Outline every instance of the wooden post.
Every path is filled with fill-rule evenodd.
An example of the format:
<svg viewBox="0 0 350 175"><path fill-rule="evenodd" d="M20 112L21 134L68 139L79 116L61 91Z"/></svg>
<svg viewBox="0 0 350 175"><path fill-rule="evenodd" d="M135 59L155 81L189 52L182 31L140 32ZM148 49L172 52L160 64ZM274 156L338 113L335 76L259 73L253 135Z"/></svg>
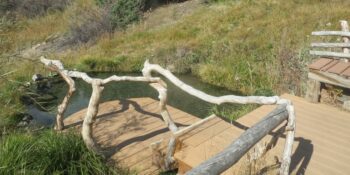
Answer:
<svg viewBox="0 0 350 175"><path fill-rule="evenodd" d="M318 81L311 79L309 79L307 83L307 90L305 98L309 101L314 103L318 103L319 102L321 87L321 83Z"/></svg>
<svg viewBox="0 0 350 175"><path fill-rule="evenodd" d="M75 83L73 79L65 74L61 72L59 72L59 73L64 80L65 80L69 87L68 91L62 102L58 107L58 110L56 118L56 122L55 129L60 131L64 129L64 124L63 120L64 118L64 114L68 105L69 101L71 97L75 91Z"/></svg>
<svg viewBox="0 0 350 175"><path fill-rule="evenodd" d="M347 21L343 20L341 20L340 23L341 23L341 27L343 32L349 32L349 26ZM344 42L345 43L349 43L350 41L349 37L345 36L342 37L342 38ZM343 51L344 53L348 54L350 53L350 49L345 47L344 46ZM343 61L348 62L348 59L342 59Z"/></svg>
<svg viewBox="0 0 350 175"><path fill-rule="evenodd" d="M93 124L98 113L99 102L103 88L102 83L100 79L93 79L92 84L92 94L89 103L86 115L85 116L82 127L82 137L88 148L100 154L101 154L100 150L96 142L94 141L93 136Z"/></svg>
<svg viewBox="0 0 350 175"><path fill-rule="evenodd" d="M64 118L64 114L68 105L69 101L71 97L75 91L75 83L73 79L68 75L66 70L64 70L64 66L63 65L60 61L54 60L49 60L44 57L41 57L40 59L43 64L49 69L58 73L65 81L68 84L69 88L67 93L62 102L58 107L56 118L55 129L56 130L60 131L64 129L64 124L63 120Z"/></svg>

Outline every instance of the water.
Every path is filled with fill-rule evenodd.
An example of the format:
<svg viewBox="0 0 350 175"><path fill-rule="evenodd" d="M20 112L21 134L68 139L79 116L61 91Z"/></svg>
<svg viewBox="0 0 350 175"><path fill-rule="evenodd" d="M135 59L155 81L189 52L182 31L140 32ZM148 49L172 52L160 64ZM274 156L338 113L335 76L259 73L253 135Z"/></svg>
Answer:
<svg viewBox="0 0 350 175"><path fill-rule="evenodd" d="M142 97L149 97L157 100L158 92L147 84L149 83L137 82L113 82L106 85L102 94L101 102L111 101L112 100L133 98ZM178 88L170 82L163 78L167 84L168 88L168 104L181 110L198 117L204 118L210 115L214 105L210 104L190 95ZM79 79L80 80L76 80L76 92L72 97L66 111L65 116L68 116L78 111L87 107L88 105L92 90L91 85ZM176 75L179 79L195 88L215 96L234 94L240 94L238 93L204 83L194 76L188 75ZM53 124L56 111L48 112L41 111L34 106L28 106L28 111L38 123L46 125ZM64 82L60 84L55 84L51 91L54 94L58 97L56 104L61 102L67 91L68 87ZM91 74L92 77L106 78L112 74L110 73L100 73L96 74ZM141 74L128 74L126 75L141 76Z"/></svg>

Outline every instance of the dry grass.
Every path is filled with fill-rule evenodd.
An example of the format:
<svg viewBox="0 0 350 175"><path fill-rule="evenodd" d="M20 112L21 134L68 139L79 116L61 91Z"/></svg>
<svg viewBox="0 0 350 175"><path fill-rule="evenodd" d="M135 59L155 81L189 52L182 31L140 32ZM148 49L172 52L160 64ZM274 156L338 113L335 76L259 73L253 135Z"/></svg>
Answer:
<svg viewBox="0 0 350 175"><path fill-rule="evenodd" d="M168 22L160 22L167 24L150 27L149 24L158 24L159 17L155 16L153 21L150 15L146 22L142 22L130 28L124 32L117 32L112 36L103 37L96 46L89 48L84 48L67 56L66 61L72 64L81 64L87 59L112 60L120 56L128 58L121 65L119 71L136 71L140 69L144 59L150 59L154 62L160 63L179 72L190 69L191 72L197 75L203 80L209 83L235 90L239 90L248 94L260 89L272 89L276 92L285 91L294 91L297 95L303 93L303 81L305 77L305 66L311 58L307 54L310 41L309 33L314 30L338 28L338 20L347 18L350 10L343 7L350 4L346 1L335 1L329 2L312 0L283 2L279 1L263 0L265 1L233 2L224 2L211 5L204 5L180 19L170 18ZM99 66L99 70L111 70L107 67ZM174 13L170 9L169 13ZM181 54L184 49L185 53Z"/></svg>

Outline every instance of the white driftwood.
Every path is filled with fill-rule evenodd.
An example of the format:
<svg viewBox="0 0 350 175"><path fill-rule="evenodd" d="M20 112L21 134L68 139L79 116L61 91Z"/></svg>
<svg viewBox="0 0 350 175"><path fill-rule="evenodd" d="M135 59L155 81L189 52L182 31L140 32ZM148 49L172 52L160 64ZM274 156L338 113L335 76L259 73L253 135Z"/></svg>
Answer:
<svg viewBox="0 0 350 175"><path fill-rule="evenodd" d="M333 52L327 51L315 51L311 50L310 53L311 55L322 56L328 57L343 58L350 58L350 54L348 53Z"/></svg>
<svg viewBox="0 0 350 175"><path fill-rule="evenodd" d="M65 73L64 67L62 63L60 61L54 60L49 60L44 57L41 57L41 62L48 68L52 71L54 71L58 73L65 81L68 84L69 88L67 93L62 102L58 107L58 109L56 117L55 129L60 131L64 129L64 124L63 120L64 118L64 114L68 105L69 101L71 97L75 91L75 83L73 79Z"/></svg>
<svg viewBox="0 0 350 175"><path fill-rule="evenodd" d="M142 71L144 76L149 77L151 76L151 72L156 72L164 76L176 86L191 95L210 103L217 104L229 103L246 104L254 103L257 104L274 104L279 100L278 96L269 97L259 96L249 96L243 97L241 96L229 95L218 97L213 96L209 95L190 86L186 84L180 80L169 71L155 64L150 64L148 60L144 63L144 67Z"/></svg>
<svg viewBox="0 0 350 175"><path fill-rule="evenodd" d="M282 158L282 161L280 169L280 175L288 175L289 173L289 169L291 161L292 150L293 146L295 131L295 115L294 106L289 102L286 109L287 109L288 113L288 122L286 128L287 133L286 138L284 150Z"/></svg>
<svg viewBox="0 0 350 175"><path fill-rule="evenodd" d="M294 113L293 107L289 100L281 99L277 96L270 97L258 96L246 96L246 97L231 95L217 97L209 95L190 86L186 84L180 80L169 71L155 64L150 64L148 60L144 63L144 67L142 71L144 76L151 77L151 72L156 72L162 75L170 81L176 86L191 95L208 102L216 104L228 103L249 104L247 103L260 104L282 104L286 106L289 116L287 120L294 123L295 114ZM290 160L290 151L292 147L294 136L294 130L293 128L293 133L289 133L288 136L285 147L283 161L283 167L281 167L280 172L286 175L286 167L289 168ZM192 129L200 125L202 123L200 122L193 125L183 129L175 132L175 137L187 132ZM236 162L231 163L233 164L227 163L222 167L227 168L221 170L225 170L232 165ZM234 153L233 156L238 156L238 160L242 155ZM204 167L196 168L194 168L198 170ZM251 148L256 142L252 143ZM205 122L205 119L202 121ZM288 169L287 172L288 175Z"/></svg>
<svg viewBox="0 0 350 175"><path fill-rule="evenodd" d="M318 36L345 36L350 37L350 32L338 31L316 31L311 33L313 34L311 35Z"/></svg>
<svg viewBox="0 0 350 175"><path fill-rule="evenodd" d="M350 43L311 43L311 47L315 47L328 48L342 48L346 49L350 47Z"/></svg>
<svg viewBox="0 0 350 175"><path fill-rule="evenodd" d="M347 21L343 20L340 21L341 27L343 32L349 32L349 26ZM350 38L345 36L343 37L342 38L344 42L345 43L350 44ZM348 48L343 48L343 52L346 53L350 53L350 49ZM346 62L348 62L348 60L346 59L343 60Z"/></svg>
<svg viewBox="0 0 350 175"><path fill-rule="evenodd" d="M340 23L341 23L341 27L343 32L349 32L349 26L347 21L343 20L341 20ZM350 41L349 37L342 37L344 42L344 43L350 44L349 41L350 43ZM349 48L344 48L343 51L345 53L349 53Z"/></svg>
<svg viewBox="0 0 350 175"><path fill-rule="evenodd" d="M94 79L92 82L92 94L89 103L86 115L85 116L82 126L82 136L85 143L88 148L98 153L101 153L101 151L96 143L93 138L93 125L96 117L98 113L99 101L101 96L102 90L103 92L102 80L98 79Z"/></svg>
<svg viewBox="0 0 350 175"><path fill-rule="evenodd" d="M190 131L191 131L199 126L200 126L205 123L210 121L216 118L217 116L213 114L213 115L210 116L205 118L205 119L200 120L191 125L181 129L174 133L175 138L177 138L189 132Z"/></svg>

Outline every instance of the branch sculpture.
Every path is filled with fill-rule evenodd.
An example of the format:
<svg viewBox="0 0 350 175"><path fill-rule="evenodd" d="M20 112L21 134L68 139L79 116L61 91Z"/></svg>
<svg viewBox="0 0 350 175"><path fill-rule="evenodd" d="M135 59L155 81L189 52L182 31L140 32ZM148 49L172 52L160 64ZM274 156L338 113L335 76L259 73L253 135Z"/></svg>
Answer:
<svg viewBox="0 0 350 175"><path fill-rule="evenodd" d="M212 119L216 116L212 116L180 130L177 127L171 117L166 107L167 97L167 86L159 77L152 77L151 73L156 72L162 75L178 87L189 94L210 103L217 104L229 103L248 104L252 103L257 104L278 104L279 106L276 110L271 113L267 117L244 133L225 150L192 170L187 174L218 174L230 167L236 162L257 142L270 131L276 127L285 120L288 120L286 128L287 133L285 146L280 170L280 174L287 175L289 172L289 167L291 160L292 145L294 140L295 124L295 117L294 108L291 102L285 99L281 99L277 96L270 97L258 96L240 96L230 95L217 97L209 95L190 86L181 81L169 71L155 64L150 64L147 60L142 71L144 77L120 76L113 75L105 79L93 78L82 72L65 70L63 64L57 60L48 60L41 56L41 62L47 66L50 70L58 72L62 76L69 86L69 90L58 110L56 125L58 129L64 127L63 119L63 115L69 100L75 89L74 81L72 77L81 79L91 85L93 90L82 126L82 136L84 141L88 148L93 150L98 153L101 153L99 147L93 138L93 125L97 116L100 98L105 85L111 82L127 81L144 82L148 82L152 87L158 91L159 95L159 103L161 116L172 134L168 144L165 161L165 166L167 170L174 161L173 156L176 144L176 138L185 133L200 125L204 122ZM247 140L244 139L251 138Z"/></svg>
<svg viewBox="0 0 350 175"><path fill-rule="evenodd" d="M270 97L260 96L241 96L229 95L217 97L209 95L190 86L186 84L180 80L169 71L156 64L150 64L148 60L146 60L142 72L145 77L151 77L151 73L154 72L161 74L176 86L190 95L194 96L207 102L219 105L225 103L250 104L263 104L267 105L276 104L283 105L289 116L285 118L289 121L286 128L287 134L285 146L283 154L282 163L280 170L280 174L287 175L289 172L289 167L291 159L292 145L293 145L295 128L295 117L294 108L291 101L285 99L281 99L277 96ZM207 169L211 170L202 174L219 174L225 170L233 165L236 161L233 160L233 157L227 157L232 161L229 161L220 168L213 168L218 164L214 164L215 160L210 159L203 163L208 165ZM174 139L180 135L185 133L200 125L200 122L194 124L176 132L172 137L169 143L167 154L172 153L172 155L167 155L168 160L171 160L174 153L170 151L175 147ZM199 166L195 168L190 172L196 172L204 167ZM250 148L257 142L251 142ZM246 153L249 149L243 152ZM218 171L211 171L215 169ZM284 120L280 120L282 121L277 124L279 124ZM258 141L262 138L260 138L256 141Z"/></svg>

